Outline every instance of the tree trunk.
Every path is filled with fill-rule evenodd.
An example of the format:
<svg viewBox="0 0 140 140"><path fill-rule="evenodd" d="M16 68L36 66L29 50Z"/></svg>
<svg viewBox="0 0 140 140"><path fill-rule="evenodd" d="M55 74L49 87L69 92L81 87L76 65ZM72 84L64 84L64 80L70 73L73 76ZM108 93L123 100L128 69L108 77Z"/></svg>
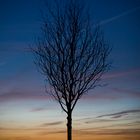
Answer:
<svg viewBox="0 0 140 140"><path fill-rule="evenodd" d="M70 111L68 111L67 122L67 140L72 140L72 112Z"/></svg>

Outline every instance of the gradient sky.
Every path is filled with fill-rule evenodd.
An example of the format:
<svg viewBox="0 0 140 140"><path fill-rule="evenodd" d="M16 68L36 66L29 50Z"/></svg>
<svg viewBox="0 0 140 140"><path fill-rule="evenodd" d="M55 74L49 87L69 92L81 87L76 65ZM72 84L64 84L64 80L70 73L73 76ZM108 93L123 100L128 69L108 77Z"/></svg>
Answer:
<svg viewBox="0 0 140 140"><path fill-rule="evenodd" d="M29 46L35 46L35 41L41 32L40 28L42 24L41 11L45 11L44 0L0 0L0 140L56 140L62 140L66 139L66 115L55 101L45 93L45 86L44 77L38 72L33 62L33 56L28 50ZM102 80L102 84L108 85L103 87L99 87L92 91L91 91L81 99L79 101L73 113L73 134L74 140L93 140L91 139L100 140L138 140L140 137L140 70L140 0L83 0L90 8L92 22L100 22L106 38L113 47L110 58L113 63L111 70L105 74Z"/></svg>

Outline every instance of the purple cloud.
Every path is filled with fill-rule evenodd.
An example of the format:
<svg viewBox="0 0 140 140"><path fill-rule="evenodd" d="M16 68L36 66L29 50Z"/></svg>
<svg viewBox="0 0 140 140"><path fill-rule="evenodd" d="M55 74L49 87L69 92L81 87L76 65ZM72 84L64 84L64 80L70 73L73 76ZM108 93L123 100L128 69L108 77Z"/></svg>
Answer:
<svg viewBox="0 0 140 140"><path fill-rule="evenodd" d="M24 99L29 100L46 100L50 98L51 97L43 94L37 93L39 92L29 91L23 91L14 89L10 91L9 91L6 93L0 94L0 102L3 102L17 100L26 100Z"/></svg>
<svg viewBox="0 0 140 140"><path fill-rule="evenodd" d="M132 96L138 98L140 97L140 91L131 90L125 89L115 88L111 88L112 91L119 93L125 93L130 96Z"/></svg>
<svg viewBox="0 0 140 140"><path fill-rule="evenodd" d="M38 108L34 108L29 111L31 112L37 112L46 110L46 108L40 108L42 107Z"/></svg>
<svg viewBox="0 0 140 140"><path fill-rule="evenodd" d="M135 68L137 69L131 69L127 71L123 71L110 73L103 75L103 79L107 79L120 78L120 77L129 75L134 74L140 73L140 68Z"/></svg>
<svg viewBox="0 0 140 140"><path fill-rule="evenodd" d="M140 113L140 109L136 109L132 110L128 110L115 113L102 115L96 117L99 118L106 117L117 118L122 117L122 116L134 113Z"/></svg>

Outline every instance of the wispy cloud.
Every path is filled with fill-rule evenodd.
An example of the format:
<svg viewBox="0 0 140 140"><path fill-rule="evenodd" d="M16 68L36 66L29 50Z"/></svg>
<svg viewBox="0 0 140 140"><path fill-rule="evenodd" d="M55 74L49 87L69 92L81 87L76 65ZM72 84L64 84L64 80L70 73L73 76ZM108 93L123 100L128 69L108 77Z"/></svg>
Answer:
<svg viewBox="0 0 140 140"><path fill-rule="evenodd" d="M83 98L80 99L87 100L107 100L112 101L120 99L120 96L115 94L112 92L113 93L109 92L111 93L105 93L101 92L99 93L91 94L93 93L86 95L85 94Z"/></svg>
<svg viewBox="0 0 140 140"><path fill-rule="evenodd" d="M89 124L94 123L101 123L104 122L102 123L111 122L113 121L114 122L116 120L106 119L102 119L92 118L90 119L85 121L85 123Z"/></svg>
<svg viewBox="0 0 140 140"><path fill-rule="evenodd" d="M46 109L47 108L43 108L39 107L40 108L34 108L29 111L32 112L36 112L45 111Z"/></svg>
<svg viewBox="0 0 140 140"><path fill-rule="evenodd" d="M86 130L75 130L75 134L76 133L80 135L140 135L140 129L108 129L94 130L88 130L84 129Z"/></svg>
<svg viewBox="0 0 140 140"><path fill-rule="evenodd" d="M129 89L116 88L112 88L110 89L114 92L121 93L125 93L126 94L137 98L140 97L140 91L131 90Z"/></svg>
<svg viewBox="0 0 140 140"><path fill-rule="evenodd" d="M112 118L120 118L124 115L120 114L118 115L112 116Z"/></svg>
<svg viewBox="0 0 140 140"><path fill-rule="evenodd" d="M140 122L138 118L136 117L137 118L133 117L134 118L130 117L132 118L128 117L126 118L120 117L123 115L118 115L114 114L116 115L112 114L114 115L111 114L112 115L111 117L109 113L109 117L108 118L96 117L83 118L83 119L76 120L73 122L78 121L81 125L81 129L79 130L86 130L84 131L90 130L90 131L94 130L111 129L122 128L126 129L133 128L139 128L140 124ZM84 128L85 124L87 128ZM129 112L131 111L126 111ZM132 111L135 112L137 111ZM92 125L93 124L95 125Z"/></svg>
<svg viewBox="0 0 140 140"><path fill-rule="evenodd" d="M136 113L140 113L140 109L135 109L133 110L127 110L115 113L110 114L106 114L98 116L97 117L97 118L106 117L117 118L121 117L125 115Z"/></svg>
<svg viewBox="0 0 140 140"><path fill-rule="evenodd" d="M100 25L104 25L111 22L116 20L120 18L130 14L134 12L135 12L140 9L140 6L139 6L137 7L136 7L132 9L125 11L122 13L112 17L108 19L106 19L100 22Z"/></svg>
<svg viewBox="0 0 140 140"><path fill-rule="evenodd" d="M137 89L130 89L129 87L127 88L109 87L106 87L103 92L102 90L99 92L93 91L92 90L90 94L88 94L84 95L84 97L80 99L87 100L107 100L112 101L117 100L124 99L128 98L127 99L133 98L134 99L139 99L140 97L140 91Z"/></svg>
<svg viewBox="0 0 140 140"><path fill-rule="evenodd" d="M139 74L140 72L140 68L134 68L136 69L132 69L125 71L116 72L105 74L103 77L103 79L111 79L118 78L130 75L135 74Z"/></svg>
<svg viewBox="0 0 140 140"><path fill-rule="evenodd" d="M45 123L41 125L41 127L52 126L63 124L63 121L57 121L55 122Z"/></svg>
<svg viewBox="0 0 140 140"><path fill-rule="evenodd" d="M44 94L40 94L39 92L31 91L25 91L27 90L23 91L15 89L12 90L5 93L1 93L0 96L0 102L3 102L17 100L46 100L50 98L51 97Z"/></svg>
<svg viewBox="0 0 140 140"><path fill-rule="evenodd" d="M43 135L56 134L66 133L66 130L53 130L55 131L50 131L46 132L46 131L39 132L39 135Z"/></svg>

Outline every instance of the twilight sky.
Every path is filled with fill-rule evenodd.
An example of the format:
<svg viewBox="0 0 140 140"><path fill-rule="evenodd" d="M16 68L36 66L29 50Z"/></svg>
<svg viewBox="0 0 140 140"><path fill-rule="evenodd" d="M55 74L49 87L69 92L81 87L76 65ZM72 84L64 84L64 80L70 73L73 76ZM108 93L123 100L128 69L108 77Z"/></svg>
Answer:
<svg viewBox="0 0 140 140"><path fill-rule="evenodd" d="M33 62L33 56L28 50L29 46L35 46L35 41L41 32L40 28L42 24L41 11L45 11L44 0L0 0L0 140L49 140L62 140L66 139L66 116L65 114L57 103L45 93L45 85L44 78L37 70ZM118 140L116 139L125 140L138 140L140 137L140 70L140 0L83 0L83 2L89 5L92 22L100 22L106 38L113 47L110 58L113 62L111 70L105 74L102 80L102 84L106 84L108 86L99 87L85 95L78 103L73 113L73 134L74 140L92 140L93 138L96 140L111 140L109 139Z"/></svg>

